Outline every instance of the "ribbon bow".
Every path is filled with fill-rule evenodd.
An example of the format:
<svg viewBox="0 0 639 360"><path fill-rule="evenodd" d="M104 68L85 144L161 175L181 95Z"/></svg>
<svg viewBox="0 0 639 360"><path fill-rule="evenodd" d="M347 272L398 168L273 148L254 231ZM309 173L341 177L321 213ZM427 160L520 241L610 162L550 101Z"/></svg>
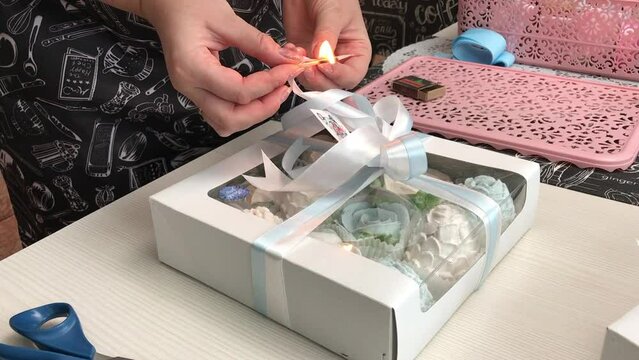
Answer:
<svg viewBox="0 0 639 360"><path fill-rule="evenodd" d="M397 180L407 180L424 174L428 168L428 162L424 144L424 135L411 132L413 120L399 98L392 96L382 99L372 107L363 96L341 90L330 90L324 93L309 92L303 93L294 82L290 83L296 94L305 98L307 102L283 116L283 125L285 130L303 127L316 127L320 131L321 125L313 116L310 109L328 110L337 115L354 131L335 145L314 163L306 167L294 169L294 165L299 158L308 148L300 138L291 145L285 153L282 162L283 173L263 152L265 178L245 176L248 182L261 190L279 192L325 192L334 189L353 177L362 167L381 168L387 174ZM341 101L350 97L357 107L347 105Z"/></svg>

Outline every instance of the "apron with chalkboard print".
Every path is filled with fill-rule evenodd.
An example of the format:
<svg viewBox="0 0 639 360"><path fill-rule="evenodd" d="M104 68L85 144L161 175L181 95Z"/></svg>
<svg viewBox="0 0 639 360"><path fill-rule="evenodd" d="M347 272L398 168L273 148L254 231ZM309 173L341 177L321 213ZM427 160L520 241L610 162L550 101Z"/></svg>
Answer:
<svg viewBox="0 0 639 360"><path fill-rule="evenodd" d="M8 187L23 244L29 245L222 144L233 138L220 138L202 118L194 104L171 87L157 33L145 19L110 7L96 0L0 0L0 168ZM237 15L283 44L284 40L281 0L229 0ZM232 48L220 53L222 63L244 74L266 69L266 65Z"/></svg>

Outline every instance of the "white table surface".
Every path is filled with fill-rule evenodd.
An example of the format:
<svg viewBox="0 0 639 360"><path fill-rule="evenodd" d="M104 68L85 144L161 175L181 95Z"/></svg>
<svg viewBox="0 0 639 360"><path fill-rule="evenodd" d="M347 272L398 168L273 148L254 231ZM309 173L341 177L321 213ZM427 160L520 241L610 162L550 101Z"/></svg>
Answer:
<svg viewBox="0 0 639 360"><path fill-rule="evenodd" d="M10 329L7 322L10 316L22 310L55 301L70 302L79 313L88 337L101 353L140 359L337 359L336 355L263 317L225 296L159 262L156 253L148 200L150 195L208 166L276 130L280 124L269 123L248 134L194 161L73 224L0 263L0 343L25 344ZM472 295L424 351L419 359L559 359L599 359L606 327L639 303L639 208L543 185L536 225L496 268L480 291Z"/></svg>

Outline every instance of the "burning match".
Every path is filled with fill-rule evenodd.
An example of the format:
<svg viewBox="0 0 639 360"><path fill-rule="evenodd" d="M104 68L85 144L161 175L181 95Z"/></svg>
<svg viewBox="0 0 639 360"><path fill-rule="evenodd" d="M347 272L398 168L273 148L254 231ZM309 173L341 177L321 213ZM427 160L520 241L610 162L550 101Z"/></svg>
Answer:
<svg viewBox="0 0 639 360"><path fill-rule="evenodd" d="M320 46L319 55L319 59L305 58L301 65L306 67L326 63L334 64L339 61L342 61L354 56L350 54L346 55L335 56L333 51L328 41L324 41Z"/></svg>

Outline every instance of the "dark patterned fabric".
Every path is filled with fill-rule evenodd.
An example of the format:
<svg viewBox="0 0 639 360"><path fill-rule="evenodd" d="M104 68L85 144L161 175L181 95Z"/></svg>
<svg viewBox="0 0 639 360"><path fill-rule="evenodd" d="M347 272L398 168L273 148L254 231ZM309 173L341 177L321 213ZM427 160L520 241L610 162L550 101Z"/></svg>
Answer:
<svg viewBox="0 0 639 360"><path fill-rule="evenodd" d="M456 22L458 0L360 0L360 5L362 9L366 26L373 48L373 54L386 56L407 45L427 39L432 35Z"/></svg>
<svg viewBox="0 0 639 360"><path fill-rule="evenodd" d="M23 243L28 245L96 210L233 138L220 138L201 117L193 103L173 89L170 83L157 34L145 19L107 6L96 0L64 0L28 1L0 0L0 129L0 168L7 183ZM231 0L236 12L248 22L281 42L285 41L281 17L281 0ZM267 68L261 62L248 58L234 48L221 53L222 62L245 74Z"/></svg>

